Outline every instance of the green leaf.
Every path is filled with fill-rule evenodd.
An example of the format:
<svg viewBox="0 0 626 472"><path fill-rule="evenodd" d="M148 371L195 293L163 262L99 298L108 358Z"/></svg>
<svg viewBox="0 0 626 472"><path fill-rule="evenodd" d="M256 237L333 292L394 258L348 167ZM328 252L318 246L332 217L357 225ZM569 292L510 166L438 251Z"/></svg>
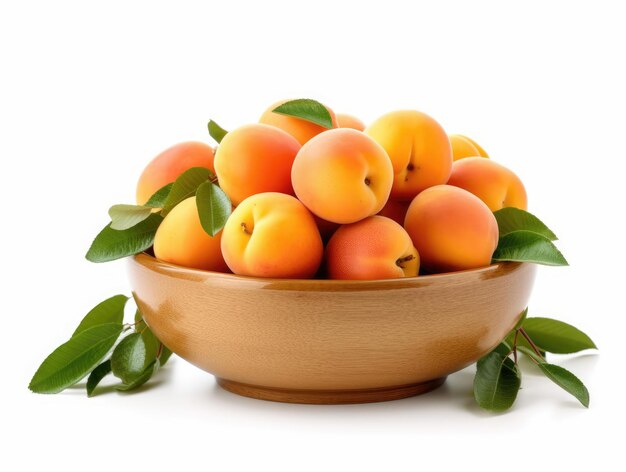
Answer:
<svg viewBox="0 0 626 472"><path fill-rule="evenodd" d="M159 214L151 214L147 219L129 229L119 231L112 229L109 224L97 235L87 253L86 258L92 262L107 262L140 253L144 251L152 246L157 229L163 219Z"/></svg>
<svg viewBox="0 0 626 472"><path fill-rule="evenodd" d="M545 353L541 351L542 355L540 356L527 344L521 344L519 343L521 336L518 339L518 344L517 348L519 352L521 352L527 356L530 357L539 363L546 363L545 357Z"/></svg>
<svg viewBox="0 0 626 472"><path fill-rule="evenodd" d="M129 297L122 295L116 295L101 302L89 311L82 320L74 332L72 336L75 336L79 333L87 329L101 324L112 323L123 324L124 309Z"/></svg>
<svg viewBox="0 0 626 472"><path fill-rule="evenodd" d="M139 309L137 309L134 318L135 326L134 328L135 332L141 332L143 328L147 326Z"/></svg>
<svg viewBox="0 0 626 472"><path fill-rule="evenodd" d="M153 209L149 207L136 205L118 204L111 207L108 212L111 219L110 228L116 230L125 230L130 228L145 220L152 213Z"/></svg>
<svg viewBox="0 0 626 472"><path fill-rule="evenodd" d="M330 113L324 105L314 100L308 99L296 99L284 103L272 110L275 113L291 116L305 120L329 129L333 128L332 118Z"/></svg>
<svg viewBox="0 0 626 472"><path fill-rule="evenodd" d="M514 207L506 207L494 212L498 225L500 238L509 234L518 231L527 231L539 234L552 241L557 240L556 236L544 223L531 213Z"/></svg>
<svg viewBox="0 0 626 472"><path fill-rule="evenodd" d="M494 349L484 356L477 361L477 368L486 360L491 353L495 352L499 353L503 357L507 357L512 351L512 347L511 349L512 344L509 344L506 340L504 340L494 348Z"/></svg>
<svg viewBox="0 0 626 472"><path fill-rule="evenodd" d="M527 306L521 314L521 316L516 325L514 328L513 333L522 326L527 317L528 312L528 308Z"/></svg>
<svg viewBox="0 0 626 472"><path fill-rule="evenodd" d="M140 333L132 333L126 337L116 346L111 357L111 365L113 374L127 384L134 382L143 373L146 366L150 362L147 358L146 346L143 338Z"/></svg>
<svg viewBox="0 0 626 472"><path fill-rule="evenodd" d="M587 349L597 349L595 343L583 332L573 326L561 321L542 317L532 317L526 319L523 325L523 329L540 349L548 352L560 354L566 354L578 352Z"/></svg>
<svg viewBox="0 0 626 472"><path fill-rule="evenodd" d="M119 323L108 323L89 328L76 335L53 351L42 363L34 375L29 385L29 389L36 393L57 393L81 380L99 364L113 346L123 329L123 325Z"/></svg>
<svg viewBox="0 0 626 472"><path fill-rule="evenodd" d="M221 142L224 137L228 132L225 130L214 121L211 119L208 123L208 131L210 135L217 143L221 143Z"/></svg>
<svg viewBox="0 0 626 472"><path fill-rule="evenodd" d="M116 390L121 391L130 391L135 389L141 386L147 382L158 370L160 366L158 358L149 364L140 375L131 382L130 383L116 386Z"/></svg>
<svg viewBox="0 0 626 472"><path fill-rule="evenodd" d="M211 171L209 169L201 167L193 167L184 172L178 177L174 183L163 207L162 215L166 215L170 211L177 205L184 200L194 195L198 187L209 179L211 175Z"/></svg>
<svg viewBox="0 0 626 472"><path fill-rule="evenodd" d="M231 201L221 188L208 181L199 186L196 193L196 203L201 224L206 233L213 237L221 231L231 213L232 207Z"/></svg>
<svg viewBox="0 0 626 472"><path fill-rule="evenodd" d="M155 192L145 204L145 206L153 208L163 208L173 185L173 182L167 184L159 189L157 192Z"/></svg>
<svg viewBox="0 0 626 472"><path fill-rule="evenodd" d="M86 386L87 393L88 397L92 396L95 389L102 379L111 372L111 363L110 358L95 368L91 373L88 378Z"/></svg>
<svg viewBox="0 0 626 472"><path fill-rule="evenodd" d="M478 367L474 382L474 396L479 406L484 409L496 412L501 412L511 407L515 400L521 384L521 375L516 365L509 357L505 357L500 353L494 351L487 355Z"/></svg>
<svg viewBox="0 0 626 472"><path fill-rule="evenodd" d="M547 265L559 266L568 265L566 260L561 253L551 241L537 233L526 231L518 231L509 234L499 239L498 245L492 257L494 261L509 261L530 262Z"/></svg>
<svg viewBox="0 0 626 472"><path fill-rule="evenodd" d="M582 405L588 408L589 404L589 392L583 383L573 374L564 368L557 365L545 363L539 363L538 365L546 376L555 383L579 400Z"/></svg>
<svg viewBox="0 0 626 472"><path fill-rule="evenodd" d="M162 347L161 355L159 359L160 363L161 366L165 365L172 355L173 354L171 350L161 343Z"/></svg>

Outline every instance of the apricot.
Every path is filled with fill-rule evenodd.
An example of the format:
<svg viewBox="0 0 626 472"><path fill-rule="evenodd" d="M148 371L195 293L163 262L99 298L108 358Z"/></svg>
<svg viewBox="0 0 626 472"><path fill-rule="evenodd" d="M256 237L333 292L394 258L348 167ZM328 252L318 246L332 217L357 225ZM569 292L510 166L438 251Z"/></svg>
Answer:
<svg viewBox="0 0 626 472"><path fill-rule="evenodd" d="M169 183L173 182L184 172L193 167L202 167L207 168L214 172L214 149L208 145L201 142L190 141L177 144L167 149L158 155L146 166L141 175L138 182L136 192L136 198L137 204L142 205L147 202L152 195L158 190Z"/></svg>
<svg viewBox="0 0 626 472"><path fill-rule="evenodd" d="M495 211L505 207L514 207L525 210L527 209L527 196L525 188L518 176L506 167L491 160L475 157L470 157L454 162L451 175L448 184L465 189L478 197L488 206L491 211Z"/></svg>
<svg viewBox="0 0 626 472"><path fill-rule="evenodd" d="M269 192L254 195L243 200L230 216L222 232L221 248L226 263L235 274L264 277L285 278L310 278L315 274L320 265L323 253L323 246L319 231L312 215L300 201L293 197L282 193Z"/></svg>
<svg viewBox="0 0 626 472"><path fill-rule="evenodd" d="M484 202L468 191L449 185L438 185L425 190L415 197L408 209L404 226L420 256L422 267L429 273L445 272L477 268L489 265L498 241L498 227L494 215Z"/></svg>
<svg viewBox="0 0 626 472"><path fill-rule="evenodd" d="M364 123L358 118L352 115L346 114L336 114L337 127L342 128L350 128L355 129L359 131L363 131L366 127Z"/></svg>
<svg viewBox="0 0 626 472"><path fill-rule="evenodd" d="M384 279L417 276L419 269L419 256L409 236L402 226L388 218L380 216L371 216L358 222L341 226L333 235L326 246L326 267L328 277L334 279Z"/></svg>
<svg viewBox="0 0 626 472"><path fill-rule="evenodd" d="M327 128L303 119L273 112L275 108L290 100L281 100L268 107L260 118L259 122L265 124L274 126L283 130L291 135L302 145L315 136L327 130ZM337 128L337 120L334 112L328 107L326 107L331 116L333 128Z"/></svg>
<svg viewBox="0 0 626 472"><path fill-rule="evenodd" d="M228 133L222 140L216 152L215 159L215 168L220 186L229 197L235 206L249 196L264 192L279 192L293 195L293 190L291 182L291 168L296 155L301 146L292 136L282 130L272 126L261 124L249 124L236 129Z"/></svg>
<svg viewBox="0 0 626 472"><path fill-rule="evenodd" d="M206 233L201 225L196 205L196 200L195 196L186 199L173 208L163 220L157 230L154 241L154 251L156 258L166 262L192 268L222 272L230 272L221 254L221 244L222 232L218 233L213 237Z"/></svg>
<svg viewBox="0 0 626 472"><path fill-rule="evenodd" d="M398 201L389 199L383 208L378 214L378 215L386 217L391 219L403 226L405 218L410 202L402 201Z"/></svg>
<svg viewBox="0 0 626 472"><path fill-rule="evenodd" d="M454 161L469 157L482 157L489 158L487 154L476 142L465 136L456 134L450 135L449 136L452 148L453 158Z"/></svg>
<svg viewBox="0 0 626 472"><path fill-rule="evenodd" d="M365 129L365 134L369 135L387 151L393 165L394 177L391 198L398 200L410 200L423 190L432 186L446 183L450 174L452 162L452 150L448 136L439 123L425 113L412 110L404 110L389 113L382 116Z"/></svg>
<svg viewBox="0 0 626 472"><path fill-rule="evenodd" d="M353 129L342 128L328 131L315 137L305 144L298 153L292 167L292 183L297 196L311 212L323 219L336 223L352 223L379 212L387 202L393 179L393 170L390 160L383 148L366 135Z"/></svg>

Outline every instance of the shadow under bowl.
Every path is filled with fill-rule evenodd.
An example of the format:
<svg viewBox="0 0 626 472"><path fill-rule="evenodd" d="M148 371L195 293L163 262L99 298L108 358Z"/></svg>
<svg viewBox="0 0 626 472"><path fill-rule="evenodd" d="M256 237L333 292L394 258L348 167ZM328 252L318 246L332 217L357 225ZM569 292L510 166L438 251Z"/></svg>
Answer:
<svg viewBox="0 0 626 472"><path fill-rule="evenodd" d="M223 388L242 395L273 401L322 404L371 402L398 399L426 392L442 384L446 376L471 364L495 347L515 325L528 302L536 271L535 264L507 262L473 270L409 278L362 281L267 279L198 270L161 262L146 253L130 258L129 273L132 289L146 321L157 337L176 354L215 376Z"/></svg>

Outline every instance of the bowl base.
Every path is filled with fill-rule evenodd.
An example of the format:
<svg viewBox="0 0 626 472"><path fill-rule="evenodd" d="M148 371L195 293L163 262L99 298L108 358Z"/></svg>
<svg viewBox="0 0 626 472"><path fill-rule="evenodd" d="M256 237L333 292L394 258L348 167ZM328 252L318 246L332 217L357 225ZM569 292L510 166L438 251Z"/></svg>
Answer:
<svg viewBox="0 0 626 472"><path fill-rule="evenodd" d="M340 390L305 390L274 388L246 384L217 377L217 382L223 389L236 394L257 399L279 402L307 404L350 404L379 402L395 400L423 394L437 388L443 384L446 377L436 379L416 384L368 389Z"/></svg>

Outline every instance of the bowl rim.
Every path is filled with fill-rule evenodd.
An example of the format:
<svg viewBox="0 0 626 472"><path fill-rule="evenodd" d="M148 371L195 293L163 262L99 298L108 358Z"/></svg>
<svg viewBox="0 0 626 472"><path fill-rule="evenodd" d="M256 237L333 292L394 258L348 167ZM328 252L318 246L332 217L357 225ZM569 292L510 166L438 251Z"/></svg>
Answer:
<svg viewBox="0 0 626 472"><path fill-rule="evenodd" d="M161 260L150 254L143 252L130 257L133 262L151 270L167 275L193 280L202 280L223 281L227 283L249 283L275 287L286 286L292 289L300 287L306 288L315 287L322 289L363 289L379 287L396 287L414 286L421 283L428 285L434 283L459 281L473 279L493 278L509 273L529 264L528 262L502 261L478 268L465 270L400 278L361 280L268 278L242 275L186 267Z"/></svg>

